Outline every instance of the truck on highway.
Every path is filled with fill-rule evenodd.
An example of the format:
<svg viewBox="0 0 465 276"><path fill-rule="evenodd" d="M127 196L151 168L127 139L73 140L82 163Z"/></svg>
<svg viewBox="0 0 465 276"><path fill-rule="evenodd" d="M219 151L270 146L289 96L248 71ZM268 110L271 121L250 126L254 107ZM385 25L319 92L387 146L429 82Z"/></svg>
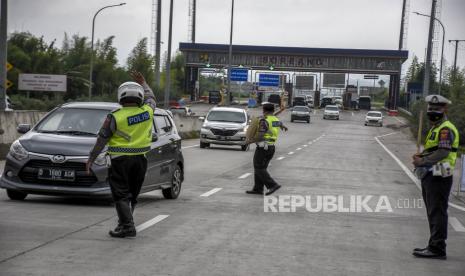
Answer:
<svg viewBox="0 0 465 276"><path fill-rule="evenodd" d="M369 96L360 96L358 101L358 105L359 109L362 109L371 110L371 97Z"/></svg>

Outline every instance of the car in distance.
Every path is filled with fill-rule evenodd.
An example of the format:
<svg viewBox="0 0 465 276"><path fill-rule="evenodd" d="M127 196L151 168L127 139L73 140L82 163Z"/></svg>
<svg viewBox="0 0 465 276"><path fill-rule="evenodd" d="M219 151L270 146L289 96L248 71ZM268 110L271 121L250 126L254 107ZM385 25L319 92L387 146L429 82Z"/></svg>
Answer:
<svg viewBox="0 0 465 276"><path fill-rule="evenodd" d="M240 146L243 151L247 150L246 137L246 133L249 122L249 117L245 110L239 108L223 107L213 107L208 113L206 117L198 118L204 121L200 133L200 148L204 148L208 147L212 144L236 146Z"/></svg>
<svg viewBox="0 0 465 276"><path fill-rule="evenodd" d="M371 110L371 97L369 96L360 96L358 100L358 105L359 109Z"/></svg>
<svg viewBox="0 0 465 276"><path fill-rule="evenodd" d="M268 96L268 102L276 104L279 106L281 103L281 96L278 94L272 94Z"/></svg>
<svg viewBox="0 0 465 276"><path fill-rule="evenodd" d="M23 200L29 194L58 195L80 197L112 197L108 181L111 162L105 148L92 165L90 175L86 171L86 164L89 153L95 143L99 129L110 112L119 108L118 104L112 103L80 102L82 103L68 103L60 106L51 111L33 127L23 124L18 126L17 131L24 134L12 144L9 152L6 157L4 172L0 180L0 187L6 189L9 198L15 200ZM151 149L146 155L148 162L148 169L141 191L146 192L161 188L165 198L172 199L179 197L184 176L184 161L181 149L181 139L169 113L161 109L156 109L154 115L154 127L152 131L152 140Z"/></svg>
<svg viewBox="0 0 465 276"><path fill-rule="evenodd" d="M322 108L324 108L328 105L332 105L333 103L333 99L330 97L326 97L322 98L320 106Z"/></svg>
<svg viewBox="0 0 465 276"><path fill-rule="evenodd" d="M293 122L297 120L304 121L305 121L308 123L310 123L310 108L305 106L296 106L292 108L291 113L291 122Z"/></svg>
<svg viewBox="0 0 465 276"><path fill-rule="evenodd" d="M186 117L187 116L192 116L196 114L188 107L174 106L173 106L169 109L173 115L177 115Z"/></svg>
<svg viewBox="0 0 465 276"><path fill-rule="evenodd" d="M298 97L294 97L293 100L293 107L296 106L307 106L307 103L304 97L300 97L300 96Z"/></svg>
<svg viewBox="0 0 465 276"><path fill-rule="evenodd" d="M325 108L323 116L323 119L334 119L339 120L340 116L340 112L338 106L334 105L327 105Z"/></svg>
<svg viewBox="0 0 465 276"><path fill-rule="evenodd" d="M372 125L378 125L376 126L382 127L383 125L383 117L382 112L378 111L370 111L366 114L365 121L365 126Z"/></svg>

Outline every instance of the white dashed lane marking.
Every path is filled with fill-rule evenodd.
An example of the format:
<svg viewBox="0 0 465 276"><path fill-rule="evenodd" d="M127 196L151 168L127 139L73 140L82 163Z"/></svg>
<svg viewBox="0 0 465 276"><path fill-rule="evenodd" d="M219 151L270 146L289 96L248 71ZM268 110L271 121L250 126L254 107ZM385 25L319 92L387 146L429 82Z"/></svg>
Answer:
<svg viewBox="0 0 465 276"><path fill-rule="evenodd" d="M246 173L242 175L238 178L240 179L244 179L251 175L251 173Z"/></svg>
<svg viewBox="0 0 465 276"><path fill-rule="evenodd" d="M287 154L292 155L294 154L294 152L290 152Z"/></svg>
<svg viewBox="0 0 465 276"><path fill-rule="evenodd" d="M299 147L300 148L295 149L298 151L303 149Z"/></svg>
<svg viewBox="0 0 465 276"><path fill-rule="evenodd" d="M160 222L170 216L168 215L158 215L152 219L141 224L136 227L136 231L139 232L140 232L154 225L159 222Z"/></svg>
<svg viewBox="0 0 465 276"><path fill-rule="evenodd" d="M277 158L278 161L281 160L285 159L285 157L283 156Z"/></svg>
<svg viewBox="0 0 465 276"><path fill-rule="evenodd" d="M197 147L199 147L199 145L192 145L194 146L190 146L182 147L182 149L192 148Z"/></svg>
<svg viewBox="0 0 465 276"><path fill-rule="evenodd" d="M199 196L202 197L208 197L213 194L218 192L223 189L221 188L215 188Z"/></svg>
<svg viewBox="0 0 465 276"><path fill-rule="evenodd" d="M455 231L460 232L465 232L465 228L456 217L449 217L449 221L450 225L454 228Z"/></svg>

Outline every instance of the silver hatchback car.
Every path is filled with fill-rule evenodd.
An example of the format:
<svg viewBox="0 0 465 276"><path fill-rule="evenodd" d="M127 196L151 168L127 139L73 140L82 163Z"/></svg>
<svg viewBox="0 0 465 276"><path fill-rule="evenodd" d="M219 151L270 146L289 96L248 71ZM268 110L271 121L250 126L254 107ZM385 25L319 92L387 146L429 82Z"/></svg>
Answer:
<svg viewBox="0 0 465 276"><path fill-rule="evenodd" d="M210 144L229 145L241 146L242 151L247 151L246 134L249 122L249 117L246 111L240 108L220 107L214 107L209 112L205 118L199 118L204 120L200 134L200 148L205 148L210 146Z"/></svg>
<svg viewBox="0 0 465 276"><path fill-rule="evenodd" d="M81 197L111 197L108 180L109 168L111 164L108 155L104 152L98 156L91 169L91 175L87 174L85 166L89 153L95 143L98 132L108 113L120 107L114 103L68 103L56 108L47 114L36 126L22 125L18 126L18 132L25 134L13 143L7 156L3 175L0 179L0 188L6 189L9 197L14 200L22 200L29 194L62 195ZM154 115L154 122L151 149L146 155L148 162L148 168L142 189L142 193L161 188L165 198L174 199L179 196L184 175L184 161L181 149L181 139L178 134L170 113L161 109L156 109Z"/></svg>

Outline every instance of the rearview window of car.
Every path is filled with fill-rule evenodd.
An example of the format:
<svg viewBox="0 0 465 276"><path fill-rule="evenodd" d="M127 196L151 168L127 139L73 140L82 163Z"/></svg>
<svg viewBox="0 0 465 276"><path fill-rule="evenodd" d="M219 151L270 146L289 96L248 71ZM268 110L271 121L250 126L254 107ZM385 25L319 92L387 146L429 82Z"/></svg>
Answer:
<svg viewBox="0 0 465 276"><path fill-rule="evenodd" d="M332 106L328 106L324 109L332 111L338 111L339 110L338 107Z"/></svg>

